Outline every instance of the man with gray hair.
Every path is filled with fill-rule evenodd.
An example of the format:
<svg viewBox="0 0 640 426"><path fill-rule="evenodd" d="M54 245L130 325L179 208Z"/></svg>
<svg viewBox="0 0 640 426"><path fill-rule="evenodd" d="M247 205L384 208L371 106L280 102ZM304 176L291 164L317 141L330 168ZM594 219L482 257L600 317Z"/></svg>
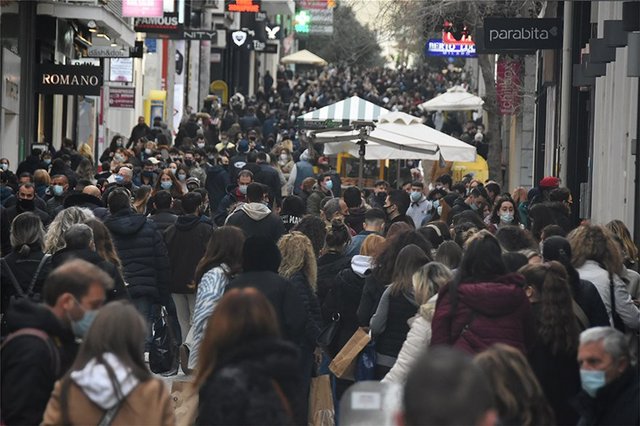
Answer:
<svg viewBox="0 0 640 426"><path fill-rule="evenodd" d="M578 395L576 402L576 407L581 416L578 425L640 425L640 378L637 368L631 365L631 358L628 344L624 334L612 327L595 327L583 331L580 336L580 344L578 352L578 361L583 392Z"/></svg>

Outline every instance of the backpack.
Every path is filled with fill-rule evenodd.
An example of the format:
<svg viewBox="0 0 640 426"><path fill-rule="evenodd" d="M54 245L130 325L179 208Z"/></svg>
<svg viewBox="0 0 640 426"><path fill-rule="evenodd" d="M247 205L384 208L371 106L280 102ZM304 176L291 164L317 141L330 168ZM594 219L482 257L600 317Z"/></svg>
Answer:
<svg viewBox="0 0 640 426"><path fill-rule="evenodd" d="M26 327L18 330L8 335L4 340L1 347L3 350L12 341L21 336L31 336L36 337L45 342L49 352L52 372L57 379L60 375L61 371L61 366L60 355L54 342L50 336L45 332L39 329Z"/></svg>
<svg viewBox="0 0 640 426"><path fill-rule="evenodd" d="M34 293L35 286L43 266L51 256L50 254L45 254L40 261L33 277L26 291L21 287L9 265L3 257L1 260L1 264L13 286L17 293L11 297L10 303L17 299L25 298L33 302L38 303L41 301L41 295L38 293Z"/></svg>

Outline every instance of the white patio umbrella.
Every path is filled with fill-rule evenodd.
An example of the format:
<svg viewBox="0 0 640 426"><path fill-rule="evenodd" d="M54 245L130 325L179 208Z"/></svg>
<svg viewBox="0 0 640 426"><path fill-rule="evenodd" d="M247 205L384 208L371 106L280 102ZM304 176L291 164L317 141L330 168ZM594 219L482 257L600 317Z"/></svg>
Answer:
<svg viewBox="0 0 640 426"><path fill-rule="evenodd" d="M299 64L321 66L327 66L327 61L311 52L305 49L286 56L281 58L280 62L284 64Z"/></svg>
<svg viewBox="0 0 640 426"><path fill-rule="evenodd" d="M362 121L373 122L377 121L380 116L391 111L356 96L351 97L316 110L307 113L302 115L297 118L297 124L301 127L309 129L322 129L331 127L348 126L355 121Z"/></svg>
<svg viewBox="0 0 640 426"><path fill-rule="evenodd" d="M432 99L421 104L418 107L425 111L461 111L476 110L481 108L484 102L481 98L467 91L462 86L455 86L447 90L447 92L437 96Z"/></svg>
<svg viewBox="0 0 640 426"><path fill-rule="evenodd" d="M359 176L361 180L364 160L401 159L413 159L418 158L436 160L443 159L447 161L475 161L476 151L474 147L436 130L424 125L419 118L400 112L391 112L380 116L377 124L371 123L356 123L360 128L340 129L311 132L313 143L325 143L325 154L330 155L346 152L360 158Z"/></svg>

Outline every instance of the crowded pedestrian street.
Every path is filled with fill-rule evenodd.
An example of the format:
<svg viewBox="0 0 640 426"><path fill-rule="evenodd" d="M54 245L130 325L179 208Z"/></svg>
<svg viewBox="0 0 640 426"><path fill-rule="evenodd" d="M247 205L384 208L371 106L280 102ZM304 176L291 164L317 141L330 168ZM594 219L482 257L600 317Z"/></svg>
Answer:
<svg viewBox="0 0 640 426"><path fill-rule="evenodd" d="M0 425L221 425L398 426L441 425L640 425L640 1L265 0L0 0L1 67L0 140Z"/></svg>

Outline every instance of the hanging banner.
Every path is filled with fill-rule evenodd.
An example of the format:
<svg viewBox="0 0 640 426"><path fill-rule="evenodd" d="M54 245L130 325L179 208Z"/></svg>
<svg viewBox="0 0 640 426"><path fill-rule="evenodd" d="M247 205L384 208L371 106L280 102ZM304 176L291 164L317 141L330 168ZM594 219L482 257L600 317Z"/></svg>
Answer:
<svg viewBox="0 0 640 426"><path fill-rule="evenodd" d="M175 49L175 64L174 85L173 108L172 120L171 122L174 132L178 131L183 114L184 108L185 93L186 63L186 44L184 40L179 40L174 42Z"/></svg>
<svg viewBox="0 0 640 426"><path fill-rule="evenodd" d="M110 68L109 79L110 81L127 82L133 82L133 58L111 58L110 61Z"/></svg>
<svg viewBox="0 0 640 426"><path fill-rule="evenodd" d="M178 34L182 35L183 25L179 23L178 13L164 13L162 17L146 18L134 18L134 31L139 32L156 34L168 36Z"/></svg>
<svg viewBox="0 0 640 426"><path fill-rule="evenodd" d="M476 48L475 44L467 42L457 43L446 43L440 39L429 39L425 46L425 54L428 56L455 57L473 58L477 57Z"/></svg>
<svg viewBox="0 0 640 426"><path fill-rule="evenodd" d="M100 89L103 83L103 67L87 65L66 65L44 64L38 64L36 76L37 80L37 93L46 94L81 95L89 95L96 96L100 95Z"/></svg>
<svg viewBox="0 0 640 426"><path fill-rule="evenodd" d="M520 105L521 95L521 78L522 64L520 60L500 57L497 63L497 72L496 85L497 99L500 115L512 115L517 113Z"/></svg>

